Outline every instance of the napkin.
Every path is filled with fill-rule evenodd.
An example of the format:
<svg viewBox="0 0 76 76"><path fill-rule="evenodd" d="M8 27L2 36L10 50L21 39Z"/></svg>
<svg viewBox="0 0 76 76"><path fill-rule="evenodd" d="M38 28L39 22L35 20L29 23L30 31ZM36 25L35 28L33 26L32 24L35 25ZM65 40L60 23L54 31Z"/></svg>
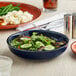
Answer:
<svg viewBox="0 0 76 76"><path fill-rule="evenodd" d="M45 30L54 31L64 33L64 18L50 23L48 24L44 27L40 27L40 29Z"/></svg>
<svg viewBox="0 0 76 76"><path fill-rule="evenodd" d="M44 19L31 23L27 24L28 25L18 27L17 30L21 31L30 30L39 29L52 31L63 32L64 30L64 15L67 13L60 13L58 14L57 14L48 18Z"/></svg>

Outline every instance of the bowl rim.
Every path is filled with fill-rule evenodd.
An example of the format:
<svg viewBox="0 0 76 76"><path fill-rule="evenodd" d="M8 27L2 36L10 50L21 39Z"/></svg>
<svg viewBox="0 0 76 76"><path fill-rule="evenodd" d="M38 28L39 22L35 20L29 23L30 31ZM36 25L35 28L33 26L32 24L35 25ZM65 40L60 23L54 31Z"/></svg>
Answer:
<svg viewBox="0 0 76 76"><path fill-rule="evenodd" d="M19 51L26 52L30 52L37 53L40 52L38 53L42 52L44 53L45 52L53 52L61 49L67 46L69 42L69 38L65 35L59 32L54 31L42 30L29 30L27 31L16 32L16 33L10 35L7 39L7 44L14 49ZM27 50L29 51L26 50L18 49L10 45L9 40L9 38L14 36L20 33L21 34L24 32L30 32L31 31L40 31L51 32L62 35L63 36L67 39L67 43L63 46L59 48L52 50L48 51L50 50L44 51L35 51Z"/></svg>

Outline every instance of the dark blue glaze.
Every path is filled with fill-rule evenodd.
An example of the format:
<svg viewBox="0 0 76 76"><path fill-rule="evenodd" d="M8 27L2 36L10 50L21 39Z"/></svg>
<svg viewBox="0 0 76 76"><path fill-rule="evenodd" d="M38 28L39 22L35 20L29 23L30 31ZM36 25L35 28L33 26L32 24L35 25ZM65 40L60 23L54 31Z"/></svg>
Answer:
<svg viewBox="0 0 76 76"><path fill-rule="evenodd" d="M26 31L20 32L13 34L12 35L8 37L7 42L8 45L10 50L15 54L20 57L30 59L40 60L51 59L56 57L63 53L66 49L68 44L69 40L66 36L60 33L52 31L38 30L29 30L31 31ZM57 40L58 41L63 41L61 40L66 41L66 44L63 46L57 49L49 51L34 51L26 50L22 50L15 48L10 45L10 43L12 40L20 35L30 36L32 33L33 32L37 32L38 34L42 34L46 36L51 38L51 37Z"/></svg>

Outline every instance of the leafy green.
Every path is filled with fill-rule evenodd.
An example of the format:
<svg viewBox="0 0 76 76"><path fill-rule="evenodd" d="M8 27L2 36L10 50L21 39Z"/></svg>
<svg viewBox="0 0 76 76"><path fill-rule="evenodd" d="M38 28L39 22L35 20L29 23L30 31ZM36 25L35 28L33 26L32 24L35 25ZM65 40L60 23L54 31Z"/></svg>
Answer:
<svg viewBox="0 0 76 76"><path fill-rule="evenodd" d="M19 45L21 49L34 51L39 50L45 50L43 51L48 50L52 50L57 48L57 45L59 47L65 44L65 42L64 41L58 42L52 38L47 37L42 34L39 34L35 32L33 32L31 36L32 37L22 36L20 38L20 36L17 38L13 40L12 39L11 46L17 47L18 49Z"/></svg>
<svg viewBox="0 0 76 76"><path fill-rule="evenodd" d="M13 40L12 40L11 44L10 42L11 46L19 47L18 46L22 44L22 42L20 42L15 39Z"/></svg>
<svg viewBox="0 0 76 76"><path fill-rule="evenodd" d="M35 46L37 49L41 47L41 46L45 46L42 42L38 41L35 43Z"/></svg>
<svg viewBox="0 0 76 76"><path fill-rule="evenodd" d="M20 10L20 6L19 8L20 5L13 6L12 4L7 5L9 6L0 7L0 16L5 15L9 12L16 10L16 11Z"/></svg>
<svg viewBox="0 0 76 76"><path fill-rule="evenodd" d="M22 40L25 44L29 43L31 39L29 38L20 38L20 40Z"/></svg>

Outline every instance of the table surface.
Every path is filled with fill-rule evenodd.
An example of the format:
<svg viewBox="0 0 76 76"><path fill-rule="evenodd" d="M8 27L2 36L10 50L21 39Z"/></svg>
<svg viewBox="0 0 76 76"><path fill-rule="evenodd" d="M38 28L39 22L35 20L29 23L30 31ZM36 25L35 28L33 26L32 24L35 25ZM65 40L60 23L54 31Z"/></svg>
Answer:
<svg viewBox="0 0 76 76"><path fill-rule="evenodd" d="M12 53L10 51L8 48L6 41L7 37L12 34L19 31L14 30L3 30L1 31L0 32L0 55L3 55L8 56L12 58L14 62L12 68L11 76L76 76L76 57L72 52L70 48L70 44L76 39L73 40L72 38L70 41L69 46L65 52L61 55L54 59L47 61L38 61L23 59L16 56ZM42 15L37 19L35 20L39 20L53 15L60 12L66 12L71 13L76 11L76 0L58 0L58 6L57 11L52 11L54 12L50 11L49 13L45 12L42 12ZM0 0L1 1L12 1L21 2L25 3L24 2L35 6L41 9L42 9L43 6L42 1L43 0Z"/></svg>

